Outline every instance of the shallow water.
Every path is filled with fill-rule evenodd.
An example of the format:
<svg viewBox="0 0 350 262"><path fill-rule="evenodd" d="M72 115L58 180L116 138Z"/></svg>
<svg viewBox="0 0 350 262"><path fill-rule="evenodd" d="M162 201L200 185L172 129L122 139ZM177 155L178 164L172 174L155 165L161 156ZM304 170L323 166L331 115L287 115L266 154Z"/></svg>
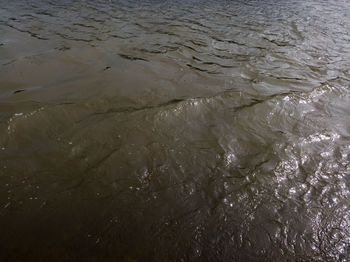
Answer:
<svg viewBox="0 0 350 262"><path fill-rule="evenodd" d="M350 32L349 2L340 0L320 1L213 1L122 1L116 0L0 1L0 261L348 261L350 254Z"/></svg>

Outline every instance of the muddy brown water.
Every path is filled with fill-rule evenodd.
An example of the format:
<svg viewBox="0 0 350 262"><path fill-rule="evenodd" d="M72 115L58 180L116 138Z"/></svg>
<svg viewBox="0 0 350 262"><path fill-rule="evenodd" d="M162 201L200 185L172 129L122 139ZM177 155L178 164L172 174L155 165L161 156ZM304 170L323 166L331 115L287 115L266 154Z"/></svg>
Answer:
<svg viewBox="0 0 350 262"><path fill-rule="evenodd" d="M18 0L10 1L0 0L0 261L350 261L350 5L348 1L335 0L325 1L267 1L177 0L173 1L65 0Z"/></svg>

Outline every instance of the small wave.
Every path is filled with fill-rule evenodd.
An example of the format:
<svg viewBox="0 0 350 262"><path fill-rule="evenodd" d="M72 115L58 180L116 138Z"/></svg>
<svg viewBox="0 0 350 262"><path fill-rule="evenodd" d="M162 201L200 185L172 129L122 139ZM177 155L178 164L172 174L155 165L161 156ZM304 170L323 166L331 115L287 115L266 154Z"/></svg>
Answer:
<svg viewBox="0 0 350 262"><path fill-rule="evenodd" d="M123 54L120 53L119 56L125 59L133 61L139 60L142 61L147 61L148 63L148 60L144 58L134 56Z"/></svg>

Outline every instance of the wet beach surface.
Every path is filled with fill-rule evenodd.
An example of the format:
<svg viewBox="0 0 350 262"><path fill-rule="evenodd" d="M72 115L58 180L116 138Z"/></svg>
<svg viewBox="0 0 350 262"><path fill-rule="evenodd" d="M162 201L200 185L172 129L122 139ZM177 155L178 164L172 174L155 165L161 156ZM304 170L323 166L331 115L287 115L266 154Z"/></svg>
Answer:
<svg viewBox="0 0 350 262"><path fill-rule="evenodd" d="M199 1L43 0L0 1L0 261L349 261L350 250L350 4L346 1L271 1Z"/></svg>

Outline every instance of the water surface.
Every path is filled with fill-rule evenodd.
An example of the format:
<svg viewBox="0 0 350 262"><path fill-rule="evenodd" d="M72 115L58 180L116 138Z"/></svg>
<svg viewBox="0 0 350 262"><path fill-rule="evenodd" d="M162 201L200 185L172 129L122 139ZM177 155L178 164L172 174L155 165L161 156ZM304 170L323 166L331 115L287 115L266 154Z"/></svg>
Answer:
<svg viewBox="0 0 350 262"><path fill-rule="evenodd" d="M0 0L0 261L348 261L350 254L350 34L349 2L340 0L320 1L264 1L198 1L46 0Z"/></svg>

